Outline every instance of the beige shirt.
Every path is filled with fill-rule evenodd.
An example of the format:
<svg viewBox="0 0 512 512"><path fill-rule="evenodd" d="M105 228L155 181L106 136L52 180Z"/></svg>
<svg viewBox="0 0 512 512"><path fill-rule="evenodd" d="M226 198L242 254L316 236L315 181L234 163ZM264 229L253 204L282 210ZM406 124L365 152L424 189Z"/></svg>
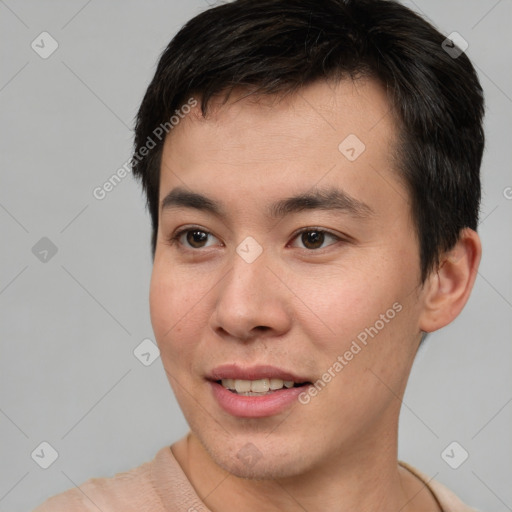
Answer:
<svg viewBox="0 0 512 512"><path fill-rule="evenodd" d="M67 491L50 498L32 512L210 512L198 496L172 453L169 445L158 451L153 460L129 471L120 473L110 478L91 478L78 487ZM467 506L448 489L405 463L399 462L402 466L413 473L423 481L437 499L444 512L475 512L475 510Z"/></svg>

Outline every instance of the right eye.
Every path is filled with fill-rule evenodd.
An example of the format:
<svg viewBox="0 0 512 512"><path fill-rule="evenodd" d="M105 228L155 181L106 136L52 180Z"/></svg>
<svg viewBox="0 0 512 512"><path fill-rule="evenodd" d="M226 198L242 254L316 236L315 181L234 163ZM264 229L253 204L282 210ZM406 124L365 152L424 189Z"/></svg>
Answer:
<svg viewBox="0 0 512 512"><path fill-rule="evenodd" d="M211 237L216 240L218 240L209 232L199 228L189 228L181 229L170 237L169 242L173 244L178 243L188 249L199 249L213 245L209 242L208 238Z"/></svg>

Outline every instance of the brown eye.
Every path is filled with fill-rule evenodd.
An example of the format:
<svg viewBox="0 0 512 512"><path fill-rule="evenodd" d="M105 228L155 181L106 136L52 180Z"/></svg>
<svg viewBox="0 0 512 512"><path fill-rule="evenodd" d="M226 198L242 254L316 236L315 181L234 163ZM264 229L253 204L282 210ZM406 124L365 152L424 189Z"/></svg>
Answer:
<svg viewBox="0 0 512 512"><path fill-rule="evenodd" d="M295 236L296 241L294 245L297 246L296 244L300 241L299 247L311 250L315 250L324 248L342 239L322 229L308 228L310 229L304 229ZM332 241L328 242L330 238Z"/></svg>
<svg viewBox="0 0 512 512"><path fill-rule="evenodd" d="M309 249L317 249L321 247L324 241L325 237L323 232L319 231L307 231L302 233L301 240L305 247Z"/></svg>
<svg viewBox="0 0 512 512"><path fill-rule="evenodd" d="M185 233L187 242L191 247L195 248L199 248L204 247L204 243L208 241L208 233L200 230L189 230Z"/></svg>
<svg viewBox="0 0 512 512"><path fill-rule="evenodd" d="M191 250L195 249L199 249L214 245L219 241L213 234L205 230L193 227L195 228L186 228L179 231L169 238L169 243L172 245L176 244L180 247Z"/></svg>

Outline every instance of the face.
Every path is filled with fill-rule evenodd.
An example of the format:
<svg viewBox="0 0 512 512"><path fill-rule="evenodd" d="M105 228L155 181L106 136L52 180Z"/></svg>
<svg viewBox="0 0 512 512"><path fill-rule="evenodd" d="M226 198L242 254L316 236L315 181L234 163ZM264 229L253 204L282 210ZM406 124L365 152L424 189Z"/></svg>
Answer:
<svg viewBox="0 0 512 512"><path fill-rule="evenodd" d="M234 95L226 105L216 104L207 120L200 118L196 106L167 137L162 155L159 226L150 295L151 320L167 376L192 431L216 464L238 476L260 478L286 477L325 469L341 457L360 457L395 437L400 400L420 338L421 291L418 241L411 219L407 192L399 179L392 157L396 129L384 91L372 81L343 81L335 86L321 81L285 98Z"/></svg>

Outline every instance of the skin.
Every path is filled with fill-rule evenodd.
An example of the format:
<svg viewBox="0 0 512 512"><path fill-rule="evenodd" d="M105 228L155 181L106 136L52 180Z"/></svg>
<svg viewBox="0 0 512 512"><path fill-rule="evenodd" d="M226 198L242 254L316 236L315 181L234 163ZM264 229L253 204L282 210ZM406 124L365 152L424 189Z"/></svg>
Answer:
<svg viewBox="0 0 512 512"><path fill-rule="evenodd" d="M440 509L432 495L417 479L397 465L397 430L401 400L422 333L437 330L453 320L467 302L482 253L477 233L466 228L459 241L422 286L420 282L419 248L407 192L396 171L391 153L397 131L384 91L371 80L346 81L335 85L320 81L284 98L247 95L238 90L225 105L215 101L208 119L201 119L198 106L175 127L164 143L160 182L160 202L175 186L203 194L221 203L226 215L223 219L191 207L171 208L161 211L150 293L151 319L165 371L192 432L171 447L190 482L212 511L300 510L317 511L431 511ZM241 365L272 364L316 382L347 351L358 334L378 320L396 302L403 308L306 406L297 402L278 415L255 419L239 418L226 414L214 400L204 375L220 364L237 362ZM275 201L322 186L335 186L368 205L374 213L363 219L338 210L303 210L276 220L265 217L265 207ZM355 161L349 161L337 147L349 134L356 134L367 148ZM249 235L264 249L255 262L247 263L235 249ZM340 239L326 236L318 249L296 231L311 227L330 231ZM192 246L186 234L169 243L175 232L187 227L207 233L205 243ZM257 448L260 457L254 465L245 462L236 455L250 442Z"/></svg>

